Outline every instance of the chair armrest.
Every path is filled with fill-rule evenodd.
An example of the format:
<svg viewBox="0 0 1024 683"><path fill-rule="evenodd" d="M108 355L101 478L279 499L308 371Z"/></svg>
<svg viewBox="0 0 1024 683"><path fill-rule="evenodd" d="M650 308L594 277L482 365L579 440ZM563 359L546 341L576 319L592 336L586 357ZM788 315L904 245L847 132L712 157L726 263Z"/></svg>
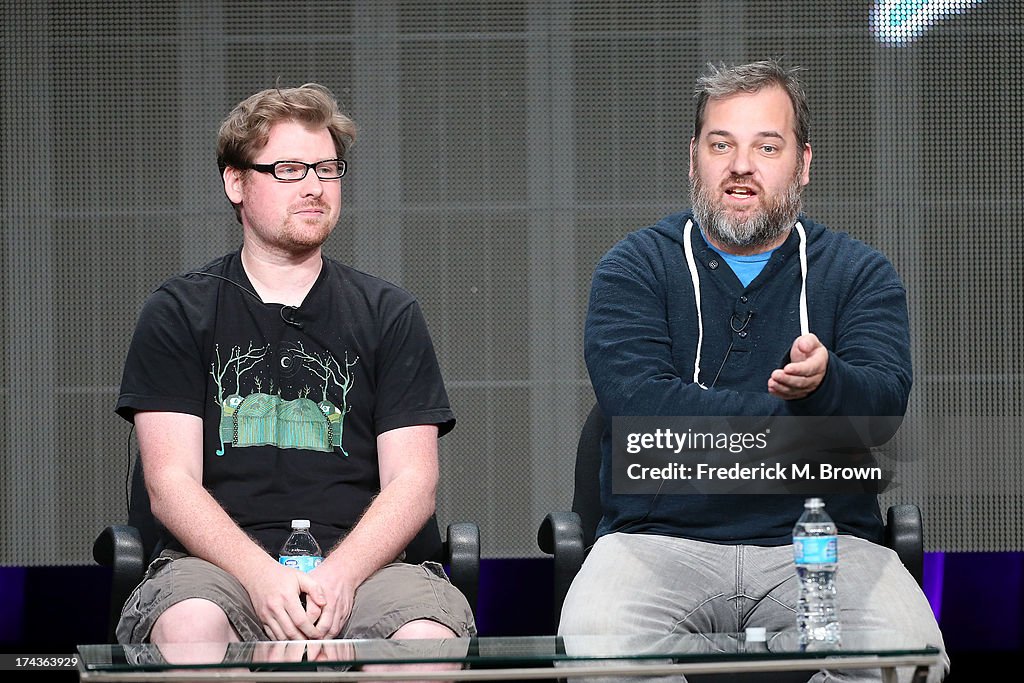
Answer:
<svg viewBox="0 0 1024 683"><path fill-rule="evenodd" d="M538 531L538 545L542 551L554 555L554 600L553 607L555 624L559 623L563 603L568 590L575 576L583 564L585 554L581 516L574 512L552 512L545 517Z"/></svg>
<svg viewBox="0 0 1024 683"><path fill-rule="evenodd" d="M113 568L110 604L110 622L108 628L108 637L111 642L116 642L114 631L123 606L131 593L141 580L145 569L145 561L142 538L138 530L134 527L123 525L113 525L105 528L93 542L93 557L98 564Z"/></svg>
<svg viewBox="0 0 1024 683"><path fill-rule="evenodd" d="M463 522L450 524L447 529L447 538L445 544L446 558L452 582L465 596L474 614L476 614L480 575L480 534L478 524Z"/></svg>
<svg viewBox="0 0 1024 683"><path fill-rule="evenodd" d="M921 511L917 505L908 504L890 506L887 511L886 538L886 545L893 549L919 585L923 585L923 525Z"/></svg>

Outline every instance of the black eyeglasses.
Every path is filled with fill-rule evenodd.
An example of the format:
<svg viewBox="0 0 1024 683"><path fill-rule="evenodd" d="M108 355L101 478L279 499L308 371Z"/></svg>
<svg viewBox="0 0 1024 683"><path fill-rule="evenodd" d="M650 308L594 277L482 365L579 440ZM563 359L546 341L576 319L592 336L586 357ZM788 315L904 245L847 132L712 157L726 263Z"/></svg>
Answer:
<svg viewBox="0 0 1024 683"><path fill-rule="evenodd" d="M331 180L338 179L345 175L347 168L346 162L341 159L328 159L313 163L286 160L265 164L250 163L247 167L259 172L271 174L274 178L280 181L298 181L305 178L309 169L313 169L317 177L322 180Z"/></svg>

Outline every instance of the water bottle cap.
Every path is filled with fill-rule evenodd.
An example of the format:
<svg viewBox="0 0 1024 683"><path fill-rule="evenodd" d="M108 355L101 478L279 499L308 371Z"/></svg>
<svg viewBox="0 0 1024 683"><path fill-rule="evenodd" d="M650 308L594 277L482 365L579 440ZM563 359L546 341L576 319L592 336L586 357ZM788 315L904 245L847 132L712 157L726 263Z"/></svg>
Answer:
<svg viewBox="0 0 1024 683"><path fill-rule="evenodd" d="M293 529L310 529L310 521L307 519L295 519L291 521L291 525Z"/></svg>
<svg viewBox="0 0 1024 683"><path fill-rule="evenodd" d="M806 499L805 504L805 508L824 508L824 502L821 498L813 497Z"/></svg>

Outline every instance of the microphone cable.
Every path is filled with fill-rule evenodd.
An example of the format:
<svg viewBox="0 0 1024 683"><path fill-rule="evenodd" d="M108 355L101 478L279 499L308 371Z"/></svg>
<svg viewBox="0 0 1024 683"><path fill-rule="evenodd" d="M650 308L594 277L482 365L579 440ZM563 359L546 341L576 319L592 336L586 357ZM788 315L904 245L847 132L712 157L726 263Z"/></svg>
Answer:
<svg viewBox="0 0 1024 683"><path fill-rule="evenodd" d="M196 275L212 277L229 283L233 285L254 298L261 303L265 303L257 293L241 284L227 277L212 273L201 271L192 271L184 275ZM298 310L298 307L285 304L282 305L279 313L283 322L299 329L303 329L303 325L292 318ZM286 309L289 309L289 315L285 313Z"/></svg>

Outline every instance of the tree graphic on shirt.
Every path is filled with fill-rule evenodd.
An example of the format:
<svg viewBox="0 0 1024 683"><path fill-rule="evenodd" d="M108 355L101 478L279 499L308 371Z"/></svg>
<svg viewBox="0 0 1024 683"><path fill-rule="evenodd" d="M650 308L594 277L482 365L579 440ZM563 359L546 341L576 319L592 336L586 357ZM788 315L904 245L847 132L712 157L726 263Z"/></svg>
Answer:
<svg viewBox="0 0 1024 683"><path fill-rule="evenodd" d="M222 356L220 345L216 345L210 373L217 386L216 397L221 413L219 433L221 446L215 454L225 456L227 444L237 447L272 445L282 448L330 452L336 447L347 457L342 441L345 416L352 408L347 400L355 379L353 369L359 362L358 356L351 360L347 351L342 362L328 352L320 353L307 350L300 341L286 348L286 356L300 363L307 374L306 381L316 379L315 388L306 383L295 397L284 397L280 386L275 394L272 377L266 394L263 390L264 378L253 369L265 363L270 352L270 345L256 347L250 343L246 351L234 345L225 360ZM244 390L242 384L243 376L251 373L252 378ZM309 396L319 389L319 402ZM331 401L331 390L335 399L341 402L340 407ZM230 376L234 372L234 391L230 386Z"/></svg>
<svg viewBox="0 0 1024 683"><path fill-rule="evenodd" d="M314 376L321 380L321 401L319 405L322 412L338 426L336 440L344 455L349 455L341 444L345 415L352 409L348 402L348 395L354 384L353 369L360 359L357 355L350 362L348 352L345 352L344 361L340 362L330 353L321 354L307 351L301 342L296 342L290 350L295 357L301 359L303 366ZM328 391L333 386L338 387L340 392L341 406L336 406L328 400Z"/></svg>

